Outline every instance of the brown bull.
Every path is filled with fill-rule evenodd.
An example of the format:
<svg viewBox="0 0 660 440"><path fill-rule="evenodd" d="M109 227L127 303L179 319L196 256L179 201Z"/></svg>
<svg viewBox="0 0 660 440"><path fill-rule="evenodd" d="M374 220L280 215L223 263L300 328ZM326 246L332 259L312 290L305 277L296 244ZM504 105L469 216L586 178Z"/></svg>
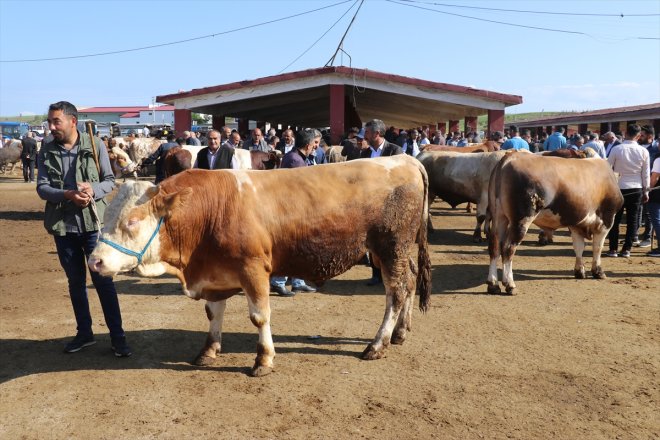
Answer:
<svg viewBox="0 0 660 440"><path fill-rule="evenodd" d="M423 152L436 151L448 151L465 153L480 152L488 152L499 151L501 146L498 142L492 141L483 142L485 143L469 146L461 147L442 145L427 144L424 148Z"/></svg>
<svg viewBox="0 0 660 440"><path fill-rule="evenodd" d="M270 325L269 279L273 275L288 275L314 281L323 281L341 274L357 263L367 250L381 266L386 293L385 315L376 336L361 355L365 359L379 359L389 343L402 344L411 328L412 302L416 286L420 296L420 309L428 309L430 294L430 265L426 236L428 216L428 179L423 166L415 159L405 155L373 159L357 160L341 164L261 172L241 170L189 170L164 180L157 188L146 182L124 184L106 210L104 231L89 260L90 269L109 276L136 268L142 276L156 276L166 272L177 276L186 295L194 299L205 299L210 326L206 344L196 359L197 364L211 363L221 348L221 329L226 300L242 290L248 302L250 320L259 330L258 354L251 374L257 376L269 373L273 367L274 350ZM417 264L413 261L412 246L416 241L418 250ZM326 187L326 197L318 198L319 187Z"/></svg>
<svg viewBox="0 0 660 440"><path fill-rule="evenodd" d="M513 294L515 290L512 268L512 259L517 247L522 241L529 227L533 223L545 230L554 230L560 227L569 227L576 256L574 271L575 278L586 278L582 256L585 246L585 239L591 239L593 244L593 259L591 271L594 278L606 278L601 266L601 251L606 236L613 224L615 214L624 203L614 174L608 163L600 159L588 159L577 161L515 152L506 155L494 169L490 179L486 226L490 229L488 234L490 265L487 283L489 293L500 293L497 271L497 261L501 255L503 264L502 281L508 293Z"/></svg>

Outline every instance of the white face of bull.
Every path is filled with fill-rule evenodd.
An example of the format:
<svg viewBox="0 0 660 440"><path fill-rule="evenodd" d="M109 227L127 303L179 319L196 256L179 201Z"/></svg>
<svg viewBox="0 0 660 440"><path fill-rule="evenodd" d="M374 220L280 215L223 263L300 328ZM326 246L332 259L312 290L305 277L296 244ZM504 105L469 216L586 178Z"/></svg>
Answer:
<svg viewBox="0 0 660 440"><path fill-rule="evenodd" d="M132 251L140 253L144 250L158 226L159 220L162 216L166 215L173 203L177 203L183 194L179 193L168 196L159 195L159 188L148 182L128 182L120 188L118 193L107 208L104 217L104 226L100 238ZM100 241L90 256L88 263L90 269L96 271L105 276L113 276L118 273L128 271L137 267L139 272L145 272L154 271L153 266L158 264L160 260L160 246L159 235L157 232L146 250L139 265L137 257L121 251L106 243Z"/></svg>

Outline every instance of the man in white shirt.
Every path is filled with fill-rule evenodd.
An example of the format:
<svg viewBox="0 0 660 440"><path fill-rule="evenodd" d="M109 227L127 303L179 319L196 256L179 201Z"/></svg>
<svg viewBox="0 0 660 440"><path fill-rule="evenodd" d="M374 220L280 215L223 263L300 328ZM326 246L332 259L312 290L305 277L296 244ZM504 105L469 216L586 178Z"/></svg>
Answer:
<svg viewBox="0 0 660 440"><path fill-rule="evenodd" d="M649 155L648 151L637 143L641 132L640 125L632 124L627 128L624 142L611 150L607 160L615 173L619 174L618 184L624 199L624 204L620 211L616 214L613 225L608 235L610 251L606 255L612 257L622 256L629 258L635 234L638 228L638 210L641 203L646 203L649 197L650 173ZM620 255L617 252L619 233L619 226L625 208L627 223L625 240Z"/></svg>

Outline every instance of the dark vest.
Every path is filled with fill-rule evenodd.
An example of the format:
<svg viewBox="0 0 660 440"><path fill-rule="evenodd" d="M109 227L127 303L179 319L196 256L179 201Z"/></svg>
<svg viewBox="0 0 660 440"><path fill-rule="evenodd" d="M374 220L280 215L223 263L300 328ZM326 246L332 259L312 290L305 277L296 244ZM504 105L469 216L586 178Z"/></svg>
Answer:
<svg viewBox="0 0 660 440"><path fill-rule="evenodd" d="M231 163L234 153L234 149L230 147L225 146L221 146L216 154L217 154L213 169L232 169ZM197 164L199 169L211 169L209 163L207 155L209 151L209 147L207 147L200 150L197 155Z"/></svg>

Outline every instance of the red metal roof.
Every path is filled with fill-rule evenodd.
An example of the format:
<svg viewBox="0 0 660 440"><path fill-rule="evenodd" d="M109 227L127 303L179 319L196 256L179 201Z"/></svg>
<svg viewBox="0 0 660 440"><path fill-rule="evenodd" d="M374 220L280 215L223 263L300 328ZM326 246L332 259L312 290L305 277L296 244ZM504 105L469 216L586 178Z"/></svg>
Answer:
<svg viewBox="0 0 660 440"><path fill-rule="evenodd" d="M120 118L132 118L139 117L139 112L133 112L131 113L127 113L120 115Z"/></svg>
<svg viewBox="0 0 660 440"><path fill-rule="evenodd" d="M367 69L361 69L342 66L331 66L300 71L231 83L191 90L191 91L158 96L155 98L160 102L172 102L173 100L201 95L269 84L305 78L318 75L333 74L347 79L347 84L353 84L354 77L398 82L403 84L465 94L490 99L512 105L522 103L522 96L506 94L463 86L436 82L396 75L383 73Z"/></svg>
<svg viewBox="0 0 660 440"><path fill-rule="evenodd" d="M614 121L620 118L624 119L632 113L636 114L640 112L639 117L648 114L653 115L660 111L660 103L602 109L591 111L573 113L561 116L556 115L547 117L520 121L516 121L515 125L521 126L544 125L550 125L562 123L577 123L595 118L602 117L610 118Z"/></svg>
<svg viewBox="0 0 660 440"><path fill-rule="evenodd" d="M128 113L155 110L147 106L130 106L128 107L93 107L83 108L79 109L79 112L84 113ZM172 111L176 108L171 105L165 105L163 106L159 106L154 109L157 111Z"/></svg>

